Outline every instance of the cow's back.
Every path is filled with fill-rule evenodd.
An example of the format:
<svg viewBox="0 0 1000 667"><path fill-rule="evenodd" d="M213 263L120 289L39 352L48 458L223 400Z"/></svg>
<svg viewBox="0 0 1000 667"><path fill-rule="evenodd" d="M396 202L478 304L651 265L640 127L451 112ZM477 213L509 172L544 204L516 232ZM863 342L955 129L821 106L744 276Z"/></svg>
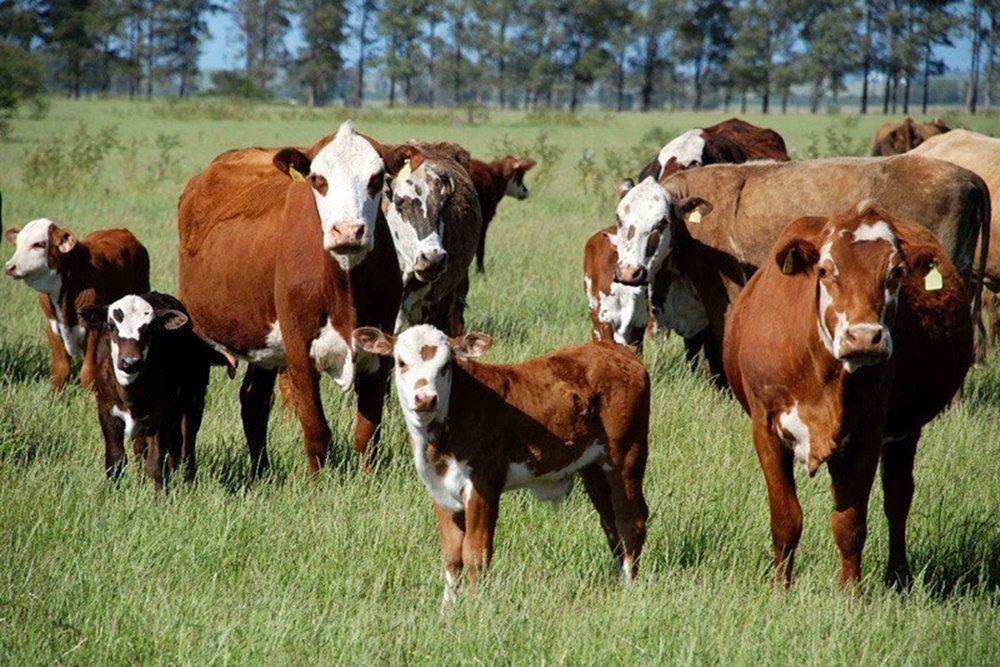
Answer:
<svg viewBox="0 0 1000 667"><path fill-rule="evenodd" d="M790 160L785 143L781 135L772 129L755 126L737 118L732 118L707 128L703 132L723 134L736 143L744 152L748 161L765 160L786 161Z"/></svg>
<svg viewBox="0 0 1000 667"><path fill-rule="evenodd" d="M104 304L114 301L128 294L141 293L149 291L149 282L150 262L147 250L128 229L110 229L92 232L83 241L89 253L92 266L100 280L95 287L95 303Z"/></svg>

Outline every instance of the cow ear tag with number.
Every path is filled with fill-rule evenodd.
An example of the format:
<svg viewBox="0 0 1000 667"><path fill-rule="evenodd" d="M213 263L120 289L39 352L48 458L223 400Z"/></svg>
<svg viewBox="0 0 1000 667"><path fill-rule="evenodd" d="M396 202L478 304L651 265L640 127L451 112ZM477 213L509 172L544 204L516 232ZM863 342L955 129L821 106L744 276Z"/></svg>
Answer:
<svg viewBox="0 0 1000 667"><path fill-rule="evenodd" d="M306 180L302 173L293 167L289 165L289 175L293 181L299 182L303 182Z"/></svg>
<svg viewBox="0 0 1000 667"><path fill-rule="evenodd" d="M930 270L925 277L925 291L934 291L942 289L943 285L943 279L942 275L938 269L937 264L931 264Z"/></svg>
<svg viewBox="0 0 1000 667"><path fill-rule="evenodd" d="M702 214L700 210L696 209L690 213L688 217L688 221L693 224L697 224L701 222L702 218Z"/></svg>
<svg viewBox="0 0 1000 667"><path fill-rule="evenodd" d="M397 175L397 180L401 179L405 181L408 178L412 171L410 165L410 160L408 159L404 161L404 162L402 167Z"/></svg>

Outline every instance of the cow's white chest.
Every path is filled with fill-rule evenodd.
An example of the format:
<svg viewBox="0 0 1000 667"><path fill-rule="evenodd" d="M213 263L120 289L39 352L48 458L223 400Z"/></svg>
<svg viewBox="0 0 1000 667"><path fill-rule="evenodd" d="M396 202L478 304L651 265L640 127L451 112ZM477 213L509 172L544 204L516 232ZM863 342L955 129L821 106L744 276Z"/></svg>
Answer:
<svg viewBox="0 0 1000 667"><path fill-rule="evenodd" d="M796 460L802 464L808 466L811 449L810 444L810 432L808 426L802 419L798 411L796 402L791 409L780 414L778 421L779 426L778 435L785 444L792 447Z"/></svg>
<svg viewBox="0 0 1000 667"><path fill-rule="evenodd" d="M420 283L418 287L414 289L408 287L404 288L400 307L395 324L395 333L398 334L413 325L424 323L425 318L424 309L426 298L431 289L432 285L427 283Z"/></svg>
<svg viewBox="0 0 1000 667"><path fill-rule="evenodd" d="M467 462L460 461L451 456L442 457L442 465L428 461L423 446L414 445L414 460L418 475L432 497L440 506L452 512L459 512L464 510L465 502L472 487L471 474L472 470Z"/></svg>
<svg viewBox="0 0 1000 667"><path fill-rule="evenodd" d="M612 283L610 294L599 293L598 320L611 326L615 342L626 345L634 343L632 331L637 330L644 330L648 320L647 294L649 290L644 286L632 286L619 283Z"/></svg>
<svg viewBox="0 0 1000 667"><path fill-rule="evenodd" d="M129 411L122 409L115 405L111 409L111 414L115 417L121 420L124 424L124 432L125 436L131 438L135 431L136 426L138 422Z"/></svg>
<svg viewBox="0 0 1000 667"><path fill-rule="evenodd" d="M318 371L327 373L341 389L346 390L353 386L355 369L353 355L353 348L333 326L329 319L327 323L321 328L318 337L313 340L310 346L309 355L313 360Z"/></svg>
<svg viewBox="0 0 1000 667"><path fill-rule="evenodd" d="M71 356L75 356L79 354L84 346L87 331L85 326L67 326L62 324L58 324L58 331L62 339L66 352Z"/></svg>
<svg viewBox="0 0 1000 667"><path fill-rule="evenodd" d="M575 473L598 460L604 452L604 446L596 442L582 451L580 456L566 467L558 470L536 475L525 462L509 463L504 491L516 489L530 489L539 500L552 502L562 500L570 491Z"/></svg>

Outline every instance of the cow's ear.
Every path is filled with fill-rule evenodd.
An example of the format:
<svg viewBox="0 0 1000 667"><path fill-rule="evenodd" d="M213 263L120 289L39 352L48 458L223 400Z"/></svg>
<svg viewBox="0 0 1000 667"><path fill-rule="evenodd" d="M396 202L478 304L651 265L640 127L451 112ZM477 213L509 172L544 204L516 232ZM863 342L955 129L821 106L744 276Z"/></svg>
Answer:
<svg viewBox="0 0 1000 667"><path fill-rule="evenodd" d="M388 179L393 180L398 176L405 178L409 176L408 171L412 171L418 168L424 159L424 155L417 147L410 144L404 144L391 149L384 159L386 167L386 174Z"/></svg>
<svg viewBox="0 0 1000 667"><path fill-rule="evenodd" d="M285 148L278 151L272 160L275 167L294 180L298 181L305 180L305 176L309 174L311 170L311 159L299 150L294 148Z"/></svg>
<svg viewBox="0 0 1000 667"><path fill-rule="evenodd" d="M688 197L678 202L677 208L685 222L696 224L700 222L702 218L713 210L713 205L709 202L699 197Z"/></svg>
<svg viewBox="0 0 1000 667"><path fill-rule="evenodd" d="M88 325L95 326L103 326L107 320L108 308L106 305L87 304L78 309L78 314Z"/></svg>
<svg viewBox="0 0 1000 667"><path fill-rule="evenodd" d="M900 245L908 273L924 278L934 269L942 265L943 259L939 247L931 244L912 243L901 241Z"/></svg>
<svg viewBox="0 0 1000 667"><path fill-rule="evenodd" d="M616 248L618 247L618 234L616 233L603 232L611 247Z"/></svg>
<svg viewBox="0 0 1000 667"><path fill-rule="evenodd" d="M66 254L72 251L77 246L77 239L75 235L71 230L60 228L53 224L50 233L50 245L54 245L61 253Z"/></svg>
<svg viewBox="0 0 1000 667"><path fill-rule="evenodd" d="M625 178L619 183L618 188L618 194L620 199L624 197L635 185L634 181L630 178Z"/></svg>
<svg viewBox="0 0 1000 667"><path fill-rule="evenodd" d="M17 236L20 231L20 226L15 226L7 229L5 235L6 240L12 244L16 245Z"/></svg>
<svg viewBox="0 0 1000 667"><path fill-rule="evenodd" d="M188 316L180 310L172 309L161 309L156 311L156 319L165 330L175 330L184 326L189 320Z"/></svg>
<svg viewBox="0 0 1000 667"><path fill-rule="evenodd" d="M775 259L776 263L783 274L788 275L794 275L807 269L819 261L819 252L814 244L806 240L797 238L789 241L778 252Z"/></svg>
<svg viewBox="0 0 1000 667"><path fill-rule="evenodd" d="M493 340L491 336L487 334L478 332L473 332L458 338L453 338L451 342L451 346L456 357L460 359L464 359L477 358L487 351L493 344Z"/></svg>
<svg viewBox="0 0 1000 667"><path fill-rule="evenodd" d="M396 338L374 327L359 327L353 331L352 336L357 346L370 353L382 356L392 356Z"/></svg>
<svg viewBox="0 0 1000 667"><path fill-rule="evenodd" d="M526 172L531 169L537 165L536 161L532 159L524 159L526 160L521 160L515 165L515 169Z"/></svg>

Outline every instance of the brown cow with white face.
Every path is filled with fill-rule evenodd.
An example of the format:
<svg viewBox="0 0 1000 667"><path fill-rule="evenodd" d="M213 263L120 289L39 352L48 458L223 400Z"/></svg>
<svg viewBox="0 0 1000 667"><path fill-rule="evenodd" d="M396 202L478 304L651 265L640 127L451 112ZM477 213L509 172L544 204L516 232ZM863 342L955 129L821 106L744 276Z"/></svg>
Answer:
<svg viewBox="0 0 1000 667"><path fill-rule="evenodd" d="M477 273L485 273L485 240L488 227L495 215L499 203L505 195L518 200L526 199L530 193L524 182L524 175L538 163L533 159L519 159L509 155L488 163L477 159L469 159L469 171L479 199L482 217L482 230L476 251Z"/></svg>
<svg viewBox="0 0 1000 667"><path fill-rule="evenodd" d="M395 382L411 443L417 472L435 502L445 565L445 601L453 599L462 569L467 569L472 585L490 561L501 492L528 487L542 500L558 501L568 493L574 474L580 473L622 574L629 579L635 576L644 540L648 511L641 486L647 457L650 384L645 368L634 354L620 346L600 342L562 350L509 367L474 362L492 343L490 336L475 333L451 340L440 330L423 324L406 330L396 338L373 328L360 328L353 334L360 348L395 358Z"/></svg>
<svg viewBox="0 0 1000 667"><path fill-rule="evenodd" d="M356 325L371 325L391 330L399 307L401 285L391 237L379 210L386 168L383 156L390 160L393 151L356 132L351 122L345 122L333 138L324 139L308 151L247 149L222 155L190 181L179 202L180 264L179 289L198 333L231 356L250 362L241 391L242 418L255 475L267 468L267 422L277 370L287 368L298 419L302 426L310 470L315 473L325 462L332 437L319 394L319 376L325 372L343 389L355 388L358 400L354 447L365 454L380 424L388 367L369 355L356 356L350 333Z"/></svg>
<svg viewBox="0 0 1000 667"><path fill-rule="evenodd" d="M938 118L926 123L916 122L908 117L901 122L886 123L876 131L871 155L876 157L898 155L909 151L919 146L925 141L933 137L950 132L951 128Z"/></svg>
<svg viewBox="0 0 1000 667"><path fill-rule="evenodd" d="M46 332L51 352L51 377L53 388L57 393L65 386L71 371L71 358L83 352L83 361L80 377L82 385L88 387L93 383L96 373L97 333L88 333L85 323L79 318L78 309L91 304L105 304L129 293L149 291L149 257L146 250L130 231L123 229L98 230L79 240L73 232L46 218L29 221L23 228L10 227L4 236L17 248L5 267L6 274L15 280L22 280L39 293L38 300L47 322Z"/></svg>
<svg viewBox="0 0 1000 667"><path fill-rule="evenodd" d="M927 229L903 221L867 201L857 206L831 216L802 218L791 223L778 239L768 259L744 289L728 322L724 353L725 368L735 395L752 419L754 444L767 482L775 565L780 582L790 585L794 555L802 530L802 511L796 496L793 465L798 460L812 476L826 462L832 481L834 538L841 555L840 579L845 585L859 580L867 527L868 498L880 457L884 495L890 535L887 583L904 583L909 576L904 532L913 492L913 460L922 427L947 406L970 366L972 333L963 282L941 245Z"/></svg>

